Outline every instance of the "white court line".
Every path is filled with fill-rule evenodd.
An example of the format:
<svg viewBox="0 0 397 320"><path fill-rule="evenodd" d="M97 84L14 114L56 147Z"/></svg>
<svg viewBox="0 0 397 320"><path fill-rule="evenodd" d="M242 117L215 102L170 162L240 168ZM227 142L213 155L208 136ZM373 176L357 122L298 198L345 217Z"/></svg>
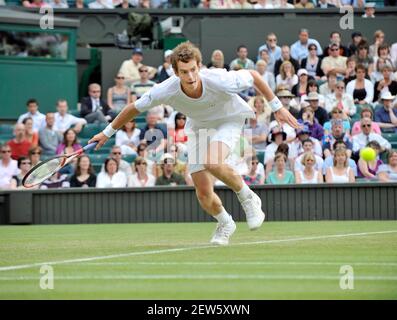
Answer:
<svg viewBox="0 0 397 320"><path fill-rule="evenodd" d="M180 252L192 250L213 248L214 249L219 249L220 247L212 245L208 245L206 246L198 246L186 247L170 249L156 250L142 251L118 254L104 256L100 256L53 261L36 263L20 265L0 267L0 271L4 271L26 269L36 267L40 267L43 265L55 265L87 262L99 260L119 258L136 256ZM255 245L262 244L266 244L301 241L327 239L338 238L373 235L380 234L384 234L397 233L397 230L391 230L389 231L368 232L360 233L339 234L333 235L328 235L307 237L293 238L271 240L267 240L252 242L232 243L227 247L234 246Z"/></svg>
<svg viewBox="0 0 397 320"><path fill-rule="evenodd" d="M79 281L86 280L166 280L325 280L340 281L340 276L302 275L286 274L274 275L252 275L230 274L175 274L153 275L131 274L121 275L114 274L110 275L88 275L66 276L56 276L57 281L62 280ZM397 281L397 276L355 276L354 281ZM35 281L40 280L40 276L11 276L7 277L0 277L0 281Z"/></svg>
<svg viewBox="0 0 397 320"><path fill-rule="evenodd" d="M173 262L163 261L158 261L154 262L90 262L84 263L84 266L117 266L140 265L166 266L169 265L171 266L176 265L195 265L199 266L226 265L257 265L261 266L272 265L300 265L321 266L325 265L334 266L348 265L357 266L374 266L378 267L384 266L397 267L397 263L391 262L351 262L347 261L341 262L323 262L301 261L237 261L221 262L214 261L210 262L190 261Z"/></svg>

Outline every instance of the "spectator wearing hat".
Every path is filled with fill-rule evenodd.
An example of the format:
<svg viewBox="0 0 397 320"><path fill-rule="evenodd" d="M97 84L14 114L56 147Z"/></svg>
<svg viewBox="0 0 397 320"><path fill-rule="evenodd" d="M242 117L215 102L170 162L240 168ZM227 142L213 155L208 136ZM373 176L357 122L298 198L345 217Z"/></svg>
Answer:
<svg viewBox="0 0 397 320"><path fill-rule="evenodd" d="M327 136L331 131L331 127L333 119L334 120L338 120L342 121L343 125L343 132L349 135L350 135L350 128L351 130L350 122L342 110L337 107L334 107L331 111L331 120L326 122L324 125L324 132Z"/></svg>
<svg viewBox="0 0 397 320"><path fill-rule="evenodd" d="M295 168L295 180L297 184L313 184L322 183L323 181L322 169L321 168L317 169L315 168L316 164L316 159L315 155L311 152L307 152L302 156L301 163L305 169L301 170L296 170Z"/></svg>
<svg viewBox="0 0 397 320"><path fill-rule="evenodd" d="M139 81L140 79L139 69L142 65L143 57L143 52L141 48L133 48L131 59L125 60L122 64L119 71L125 78L125 83L128 87L134 82ZM152 79L156 75L157 71L155 68L147 66L149 71L148 79Z"/></svg>
<svg viewBox="0 0 397 320"><path fill-rule="evenodd" d="M325 105L325 97L321 94L318 93L319 89L319 87L317 81L313 79L310 79L308 82L307 91L305 95L302 95L300 100L301 104L301 108L303 108L305 103L306 104L309 105L308 101L307 103L306 100L306 99L311 92L315 92L318 94L319 102L318 101L319 106L324 107Z"/></svg>
<svg viewBox="0 0 397 320"><path fill-rule="evenodd" d="M169 153L165 153L162 157L160 161L160 162L162 173L156 180L155 186L156 185L170 186L181 185L185 185L186 183L184 177L174 172L175 170L175 161L174 157L170 154Z"/></svg>
<svg viewBox="0 0 397 320"><path fill-rule="evenodd" d="M347 58L341 55L340 52L340 47L339 43L335 42L332 42L329 46L329 55L322 59L321 68L326 76L330 71L332 71L336 73L338 77L343 78L346 71L346 64Z"/></svg>
<svg viewBox="0 0 397 320"><path fill-rule="evenodd" d="M331 156L329 156L324 159L323 166L323 175L327 175L326 174L327 169L333 166L335 150L340 148L347 149L347 147L346 143L342 140L336 140L333 145L333 150L331 154ZM355 177L358 175L357 168L356 162L353 159L349 158L348 159L348 165L351 169L352 170Z"/></svg>
<svg viewBox="0 0 397 320"><path fill-rule="evenodd" d="M356 114L357 109L355 105L352 97L345 92L345 85L344 81L338 81L336 85L336 89L334 93L330 94L325 97L325 108L327 112L332 113L335 107L339 109L342 113L342 117L345 121L349 119Z"/></svg>
<svg viewBox="0 0 397 320"><path fill-rule="evenodd" d="M276 61L274 66L274 70L270 70L276 77L279 73L281 64L286 61L292 62L291 63L296 70L298 70L300 67L299 62L293 58L291 56L290 51L290 47L287 45L283 45L281 48L281 58Z"/></svg>
<svg viewBox="0 0 397 320"><path fill-rule="evenodd" d="M302 96L306 95L306 94L308 90L308 81L312 79L314 79L308 75L308 71L306 69L300 68L297 73L298 79L298 83L292 87L291 93L300 99Z"/></svg>
<svg viewBox="0 0 397 320"><path fill-rule="evenodd" d="M289 154L290 158L296 159L297 157L303 153L304 153L303 142L304 141L308 139L310 139L313 143L313 152L319 156L322 156L323 153L320 141L310 135L313 133L310 130L308 125L307 124L303 124L301 128L297 130L297 134L296 132L297 137L290 145L290 150Z"/></svg>
<svg viewBox="0 0 397 320"><path fill-rule="evenodd" d="M376 4L372 2L369 2L365 4L364 9L365 7L365 12L362 16L362 18L375 18L375 10Z"/></svg>
<svg viewBox="0 0 397 320"><path fill-rule="evenodd" d="M163 64L158 67L157 72L157 81L160 83L167 79L173 75L174 75L174 71L172 67L171 60L171 59L173 52L172 50L166 50L164 53L164 60Z"/></svg>
<svg viewBox="0 0 397 320"><path fill-rule="evenodd" d="M319 98L317 93L315 92L310 92L305 100L309 102L310 106L313 110L316 118L320 124L321 125L323 125L329 119L327 111L323 108L319 106ZM299 114L299 119L302 119L303 110L301 110Z"/></svg>
<svg viewBox="0 0 397 320"><path fill-rule="evenodd" d="M375 120L381 128L390 129L394 129L397 133L397 103L393 101L397 97L390 94L392 93L386 91L381 94L381 99L382 105L376 108L375 115Z"/></svg>
<svg viewBox="0 0 397 320"><path fill-rule="evenodd" d="M148 66L142 65L138 68L138 69L140 77L139 81L133 82L131 86L131 89L132 101L135 101L141 97L155 85L154 81L149 80L149 73L150 71Z"/></svg>
<svg viewBox="0 0 397 320"><path fill-rule="evenodd" d="M311 132L311 137L312 137L320 141L322 141L322 139L324 135L324 128L319 124L317 119L315 118L315 114L313 110L310 106L308 106L304 108L303 107L302 120L299 121L302 122L306 125L307 125L309 129Z"/></svg>
<svg viewBox="0 0 397 320"><path fill-rule="evenodd" d="M397 151L395 150L391 150L388 155L388 164L384 164L380 166L377 172L379 180L379 181L384 182L397 182Z"/></svg>
<svg viewBox="0 0 397 320"><path fill-rule="evenodd" d="M392 79L392 69L388 64L384 65L381 71L382 73L383 79L379 81L376 82L374 86L374 102L378 101L382 93L386 92L390 92L393 95L397 95L397 81L393 80Z"/></svg>
<svg viewBox="0 0 397 320"><path fill-rule="evenodd" d="M208 69L216 68L225 69L228 71L229 71L229 65L225 64L224 57L224 53L220 50L214 50L212 53L211 57L211 61L207 66Z"/></svg>
<svg viewBox="0 0 397 320"><path fill-rule="evenodd" d="M302 59L300 67L307 70L309 76L313 77L316 80L320 80L324 75L324 73L321 68L321 64L322 58L317 55L317 45L313 43L309 44L308 49L309 53L307 58Z"/></svg>
<svg viewBox="0 0 397 320"><path fill-rule="evenodd" d="M341 140L345 142L346 144L347 151L349 158L351 155L352 150L353 144L352 146L352 141L349 135L344 132L343 127L343 121L339 119L334 119L332 120L331 121L331 131L329 134L325 135L324 136L322 143L323 153L324 153L324 157L327 157L331 155L331 150L332 152L333 145L336 140Z"/></svg>
<svg viewBox="0 0 397 320"><path fill-rule="evenodd" d="M352 56L356 55L358 46L362 39L362 33L358 31L356 31L352 33L351 36L352 41L351 42L349 45L349 52L350 56Z"/></svg>
<svg viewBox="0 0 397 320"><path fill-rule="evenodd" d="M297 170L303 171L304 169L304 165L302 162L303 156L307 153L311 153L313 154L316 161L315 162L314 169L322 171L323 165L323 158L317 154L316 155L313 151L314 144L312 140L311 139L307 139L303 141L302 140L302 144L303 152L299 156L295 158L294 163L294 169Z"/></svg>
<svg viewBox="0 0 397 320"><path fill-rule="evenodd" d="M271 143L266 146L265 150L265 154L264 163L267 170L273 163L274 157L277 149L279 145L286 141L287 135L282 129L281 127L277 126L276 126L271 129L270 134L270 139Z"/></svg>
<svg viewBox="0 0 397 320"><path fill-rule="evenodd" d="M282 89L282 90L277 91L276 95L280 100L282 104L285 108L289 110L289 111L294 117L298 119L299 111L297 108L298 107L294 99L295 97L290 91L286 89ZM274 118L274 114L271 114L271 119L273 122Z"/></svg>
<svg viewBox="0 0 397 320"><path fill-rule="evenodd" d="M361 122L360 122L361 119L366 118L373 120L373 113L372 108L363 108L360 113L360 120L358 121L355 122L352 127L351 134L353 136L361 133ZM372 122L371 132L378 133L376 134L381 134L381 130L378 124L377 123L372 121Z"/></svg>
<svg viewBox="0 0 397 320"><path fill-rule="evenodd" d="M283 153L277 153L274 158L275 168L274 170L269 173L266 179L266 184L291 184L295 183L295 178L293 172L289 170L286 170L287 156Z"/></svg>
<svg viewBox="0 0 397 320"><path fill-rule="evenodd" d="M381 148L380 152L383 152L392 148L390 142L383 138L381 134L375 133L372 130L372 119L365 117L360 120L361 128L361 133L354 135L352 140L353 142L353 152L358 160L358 155L359 151L367 145L370 141L374 141L378 142Z"/></svg>
<svg viewBox="0 0 397 320"><path fill-rule="evenodd" d="M355 104L371 104L373 100L374 94L374 89L373 85L371 81L365 78L366 74L366 68L360 64L356 66L356 79L349 82L346 86L346 92L353 97Z"/></svg>

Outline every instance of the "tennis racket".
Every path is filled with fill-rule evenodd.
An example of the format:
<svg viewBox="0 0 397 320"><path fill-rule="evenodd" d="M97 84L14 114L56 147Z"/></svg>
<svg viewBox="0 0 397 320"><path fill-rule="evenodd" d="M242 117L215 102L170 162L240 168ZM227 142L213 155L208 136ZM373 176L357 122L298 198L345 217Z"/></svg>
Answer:
<svg viewBox="0 0 397 320"><path fill-rule="evenodd" d="M97 144L97 142L93 142L78 150L70 154L52 157L43 161L39 163L29 170L29 172L23 177L22 183L24 187L29 188L38 185L49 178L58 171L65 166L70 163L74 159L86 151L93 149Z"/></svg>

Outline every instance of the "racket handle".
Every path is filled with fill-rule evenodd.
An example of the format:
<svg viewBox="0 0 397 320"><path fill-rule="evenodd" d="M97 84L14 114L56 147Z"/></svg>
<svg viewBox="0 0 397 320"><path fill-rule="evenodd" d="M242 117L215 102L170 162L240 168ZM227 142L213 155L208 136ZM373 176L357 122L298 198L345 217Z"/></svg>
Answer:
<svg viewBox="0 0 397 320"><path fill-rule="evenodd" d="M95 148L95 147L98 143L99 142L94 142L92 143L91 143L87 145L84 147L83 148L84 151L87 151Z"/></svg>

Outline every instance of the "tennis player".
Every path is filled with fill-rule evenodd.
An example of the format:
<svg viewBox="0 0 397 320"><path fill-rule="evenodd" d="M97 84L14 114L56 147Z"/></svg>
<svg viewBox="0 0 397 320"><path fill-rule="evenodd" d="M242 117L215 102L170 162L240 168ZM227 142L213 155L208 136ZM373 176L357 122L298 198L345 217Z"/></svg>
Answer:
<svg viewBox="0 0 397 320"><path fill-rule="evenodd" d="M141 113L161 104L171 105L175 109L188 117L185 129L188 136L187 144L189 169L195 187L198 200L203 209L219 222L211 240L211 244L227 245L231 236L235 231L236 225L231 216L224 208L220 199L214 191L213 176L223 182L235 192L245 213L249 229L254 230L261 226L265 218L260 198L245 184L240 176L225 161L229 154L240 139L241 132L246 118L255 118L255 113L245 101L239 97L237 93L253 86L264 95L269 102L278 120L289 124L293 127L298 128L299 124L273 93L268 85L256 71L251 70L227 71L223 69L212 69L200 70L202 59L200 50L189 42L183 42L173 50L172 59L172 64L175 74L165 81L154 86L138 100L133 103L126 105L116 118L100 133L94 136L89 142L98 142L96 149L100 148L115 132L131 119Z"/></svg>

